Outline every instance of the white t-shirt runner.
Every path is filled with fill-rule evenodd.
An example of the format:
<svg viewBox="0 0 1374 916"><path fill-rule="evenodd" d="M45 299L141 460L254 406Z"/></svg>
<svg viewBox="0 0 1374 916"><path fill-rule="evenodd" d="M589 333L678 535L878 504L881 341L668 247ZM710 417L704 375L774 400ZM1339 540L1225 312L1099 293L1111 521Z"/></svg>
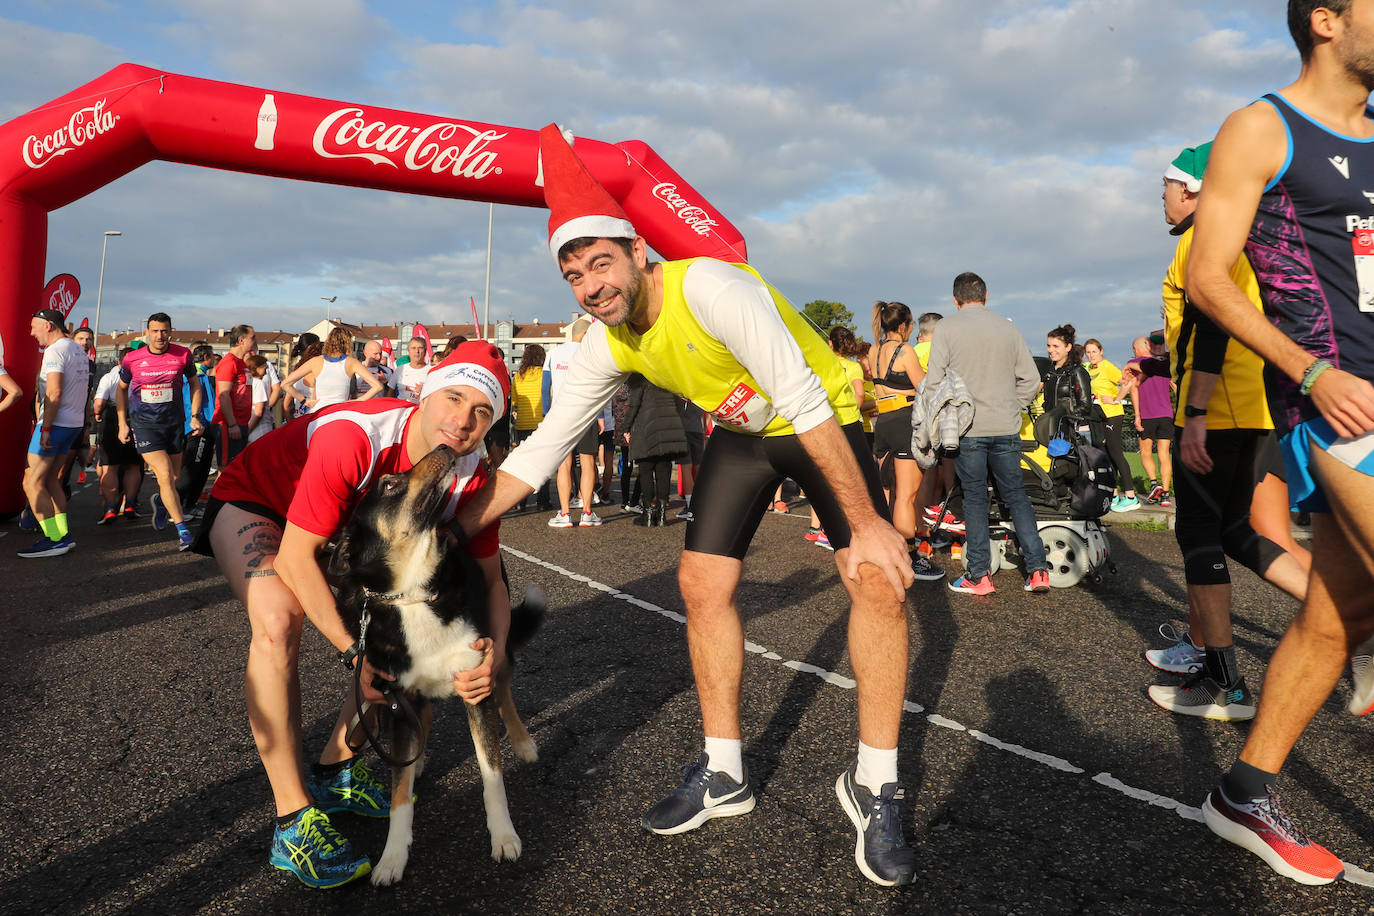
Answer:
<svg viewBox="0 0 1374 916"><path fill-rule="evenodd" d="M396 384L396 397L415 403L419 402L425 379L431 368L428 364L420 367L416 367L408 363L398 369L395 374Z"/></svg>
<svg viewBox="0 0 1374 916"><path fill-rule="evenodd" d="M85 421L86 398L89 388L90 360L78 343L64 336L48 346L44 352L39 374L39 387L40 409L45 406L47 382L50 373L59 372L62 376L61 382L62 394L58 410L52 425L67 428L81 428Z"/></svg>

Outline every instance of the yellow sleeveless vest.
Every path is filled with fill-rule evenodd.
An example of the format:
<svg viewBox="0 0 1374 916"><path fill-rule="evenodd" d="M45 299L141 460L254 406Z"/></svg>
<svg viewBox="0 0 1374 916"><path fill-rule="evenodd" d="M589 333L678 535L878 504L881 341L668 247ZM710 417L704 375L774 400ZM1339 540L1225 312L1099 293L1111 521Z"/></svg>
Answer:
<svg viewBox="0 0 1374 916"><path fill-rule="evenodd" d="M732 353L697 322L686 302L682 289L685 273L695 259L662 262L663 307L653 326L641 336L626 324L607 328L607 342L616 365L622 372L638 372L655 385L683 396L713 416L716 422L740 432L762 436L795 435L792 424L775 411L767 395ZM733 264L766 285L780 315L813 372L818 376L841 426L860 420L852 389L842 365L821 334L749 265Z"/></svg>

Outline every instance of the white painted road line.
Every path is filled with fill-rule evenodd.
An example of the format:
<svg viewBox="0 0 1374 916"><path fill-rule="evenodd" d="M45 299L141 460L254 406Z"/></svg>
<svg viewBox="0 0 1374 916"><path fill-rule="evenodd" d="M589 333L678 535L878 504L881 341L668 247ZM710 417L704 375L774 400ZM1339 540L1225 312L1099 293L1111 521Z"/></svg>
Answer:
<svg viewBox="0 0 1374 916"><path fill-rule="evenodd" d="M965 733L972 738L997 749L1041 764L1049 768L1072 775L1085 775L1085 770L1064 759L1001 740L934 713L925 716L931 724L955 732ZM686 624L686 618L682 615L506 545L500 547L513 556L558 574L637 607L657 613L676 622ZM1203 823L1201 810L1172 798L1127 785L1105 771L1091 776L1092 782L1132 799L1172 811L1185 821ZM783 666L801 673L813 674L832 685L844 689L855 689L856 683L853 679L801 661L788 660L764 647L746 640L746 651L771 661L781 661ZM1348 862L1343 862L1346 882L1374 888L1374 875ZM914 714L925 713L924 707L911 701L904 701L904 711Z"/></svg>

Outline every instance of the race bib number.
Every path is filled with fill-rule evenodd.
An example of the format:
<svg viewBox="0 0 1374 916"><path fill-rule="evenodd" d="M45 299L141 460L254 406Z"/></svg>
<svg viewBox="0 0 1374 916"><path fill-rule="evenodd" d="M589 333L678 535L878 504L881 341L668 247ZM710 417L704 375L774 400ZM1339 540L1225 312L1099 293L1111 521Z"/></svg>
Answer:
<svg viewBox="0 0 1374 916"><path fill-rule="evenodd" d="M1359 311L1367 313L1374 312L1374 230L1357 230L1352 242L1359 294Z"/></svg>
<svg viewBox="0 0 1374 916"><path fill-rule="evenodd" d="M145 385L140 390L141 401L146 404L167 404L173 402L173 388L169 385Z"/></svg>
<svg viewBox="0 0 1374 916"><path fill-rule="evenodd" d="M757 433L762 431L777 414L772 405L760 394L744 383L740 383L711 413L716 420L741 431Z"/></svg>

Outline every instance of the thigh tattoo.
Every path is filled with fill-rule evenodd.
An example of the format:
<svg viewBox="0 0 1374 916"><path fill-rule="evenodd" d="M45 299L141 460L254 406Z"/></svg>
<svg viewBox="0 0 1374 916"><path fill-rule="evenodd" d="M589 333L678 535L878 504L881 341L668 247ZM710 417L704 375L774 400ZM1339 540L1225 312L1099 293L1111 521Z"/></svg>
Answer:
<svg viewBox="0 0 1374 916"><path fill-rule="evenodd" d="M263 563L270 557L275 556L279 550L281 534L276 525L265 521L258 521L247 524L236 533L240 538L251 531L251 536L243 548L243 555L247 558L245 578L275 575L275 571L270 568L261 568Z"/></svg>

